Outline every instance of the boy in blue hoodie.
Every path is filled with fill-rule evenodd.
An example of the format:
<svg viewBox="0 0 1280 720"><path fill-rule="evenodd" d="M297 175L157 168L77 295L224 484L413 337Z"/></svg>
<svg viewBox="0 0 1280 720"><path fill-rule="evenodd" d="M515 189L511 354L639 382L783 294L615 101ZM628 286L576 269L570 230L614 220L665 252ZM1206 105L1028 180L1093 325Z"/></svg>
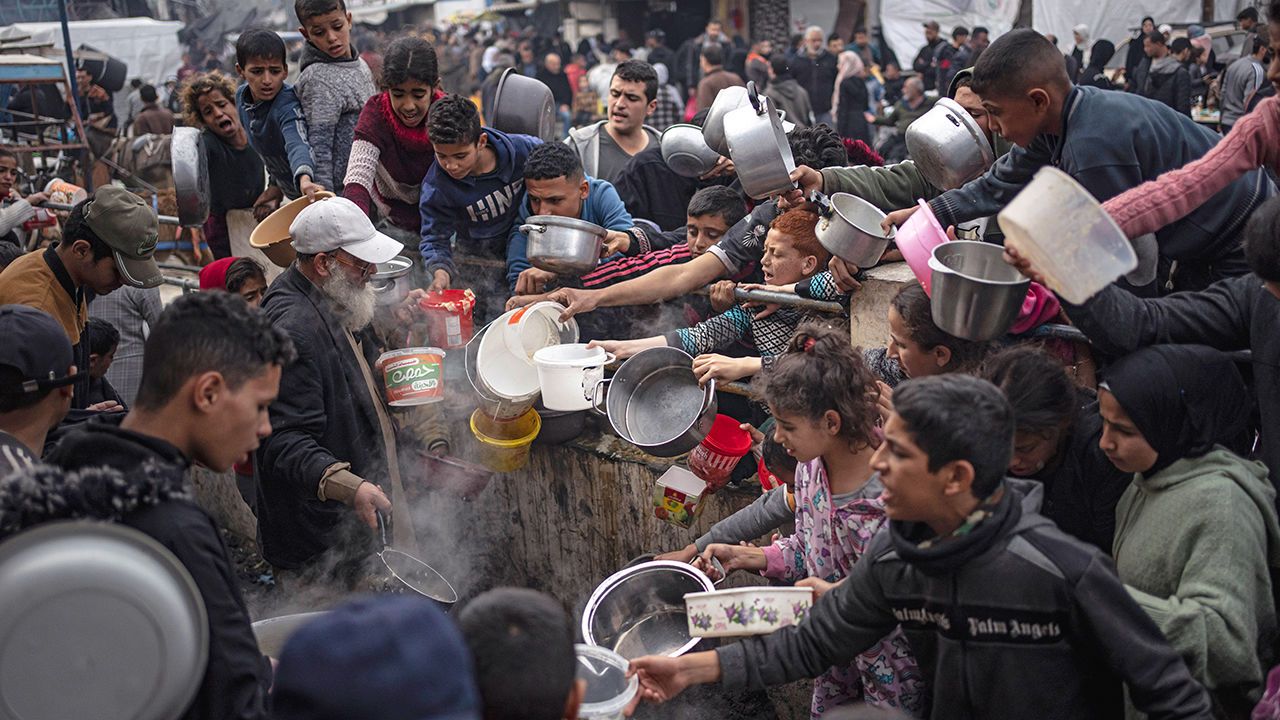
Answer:
<svg viewBox="0 0 1280 720"><path fill-rule="evenodd" d="M547 284L556 277L555 273L532 267L527 258L527 237L519 229L529 216L546 215L574 218L601 226L608 231L602 247L602 258L616 253L635 254L648 250L643 233L635 229L632 218L613 185L608 181L587 176L576 152L568 144L551 143L536 148L530 155L524 169L526 196L511 230L507 250L507 281L516 295L538 294L543 292Z"/></svg>
<svg viewBox="0 0 1280 720"><path fill-rule="evenodd" d="M343 188L357 121L366 101L377 92L369 67L351 45L351 16L342 0L295 0L295 11L300 23L299 31L307 41L302 52L300 73L295 87L308 125L310 143L314 153L316 183L327 188Z"/></svg>
<svg viewBox="0 0 1280 720"><path fill-rule="evenodd" d="M236 71L245 83L236 93L236 102L242 124L247 130L250 143L261 156L273 182L285 196L296 198L303 194L311 198L324 187L313 181L315 163L307 137L307 126L301 106L292 86L285 82L287 71L286 49L283 40L274 32L263 29L250 29L241 34L236 43Z"/></svg>
<svg viewBox="0 0 1280 720"><path fill-rule="evenodd" d="M524 167L530 153L542 140L528 135L504 133L481 125L477 109L471 99L455 94L450 94L432 103L428 117L428 133L433 143L436 160L423 180L420 206L422 218L420 250L431 291L449 288L459 275L452 256L451 241L455 233L460 244L467 244L471 253L499 258L505 254L508 235L524 196Z"/></svg>

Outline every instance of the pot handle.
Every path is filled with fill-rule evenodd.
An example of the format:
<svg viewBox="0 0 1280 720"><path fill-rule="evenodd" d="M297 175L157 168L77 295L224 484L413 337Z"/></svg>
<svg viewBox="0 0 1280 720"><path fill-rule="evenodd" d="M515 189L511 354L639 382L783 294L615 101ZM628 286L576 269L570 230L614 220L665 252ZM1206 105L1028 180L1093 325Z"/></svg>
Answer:
<svg viewBox="0 0 1280 720"><path fill-rule="evenodd" d="M527 235L531 232L545 233L547 230L547 225L524 224L519 227L519 232Z"/></svg>
<svg viewBox="0 0 1280 720"><path fill-rule="evenodd" d="M709 408L711 403L715 401L716 382L714 378L708 380L707 384L705 387L705 395L703 403L700 410L699 415L704 412Z"/></svg>
<svg viewBox="0 0 1280 720"><path fill-rule="evenodd" d="M765 109L761 100L754 81L748 81L746 86L748 98L757 115L764 115Z"/></svg>
<svg viewBox="0 0 1280 720"><path fill-rule="evenodd" d="M617 358L611 353L606 353L605 360L600 366L585 368L582 377L582 387L584 399L594 402L596 394L596 389L603 380L604 366L613 362Z"/></svg>
<svg viewBox="0 0 1280 720"><path fill-rule="evenodd" d="M592 410L599 415L607 418L607 411L602 411L599 406L603 399L604 394L601 389L608 386L611 382L611 378L597 380L594 386L590 398Z"/></svg>
<svg viewBox="0 0 1280 720"><path fill-rule="evenodd" d="M818 207L819 216L830 219L834 213L830 198L822 192L815 189L810 193L810 201Z"/></svg>

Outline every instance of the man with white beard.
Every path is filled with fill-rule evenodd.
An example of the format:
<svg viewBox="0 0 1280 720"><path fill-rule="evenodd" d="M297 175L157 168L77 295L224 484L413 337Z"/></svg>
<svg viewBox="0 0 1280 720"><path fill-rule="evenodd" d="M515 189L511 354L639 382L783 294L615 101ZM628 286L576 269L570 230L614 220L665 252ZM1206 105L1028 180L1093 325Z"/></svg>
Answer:
<svg viewBox="0 0 1280 720"><path fill-rule="evenodd" d="M285 582L352 587L364 577L364 566L375 547L376 511L390 512L389 491L399 484L395 426L382 400L382 381L372 372L382 348L370 326L375 306L374 290L368 283L378 264L389 261L403 249L401 243L377 231L363 211L348 199L339 197L315 201L298 215L289 229L298 258L273 284L263 299L262 311L293 340L299 359L282 372L279 398L269 407L273 433L257 451L259 527L263 554ZM411 527L395 528L398 544Z"/></svg>

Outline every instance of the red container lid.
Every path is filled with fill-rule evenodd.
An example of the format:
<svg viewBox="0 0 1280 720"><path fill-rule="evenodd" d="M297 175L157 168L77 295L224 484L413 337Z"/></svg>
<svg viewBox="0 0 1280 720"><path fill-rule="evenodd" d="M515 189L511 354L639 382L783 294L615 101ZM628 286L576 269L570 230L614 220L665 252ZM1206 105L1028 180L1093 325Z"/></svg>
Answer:
<svg viewBox="0 0 1280 720"><path fill-rule="evenodd" d="M752 440L750 433L740 428L740 422L732 417L718 413L713 422L712 428L702 443L723 455L740 457L745 455L751 448Z"/></svg>
<svg viewBox="0 0 1280 720"><path fill-rule="evenodd" d="M451 312L460 312L464 313L470 310L475 301L474 293L469 289L451 289L429 292L424 298L419 301L419 307L424 310L446 309ZM453 304L453 307L445 307Z"/></svg>

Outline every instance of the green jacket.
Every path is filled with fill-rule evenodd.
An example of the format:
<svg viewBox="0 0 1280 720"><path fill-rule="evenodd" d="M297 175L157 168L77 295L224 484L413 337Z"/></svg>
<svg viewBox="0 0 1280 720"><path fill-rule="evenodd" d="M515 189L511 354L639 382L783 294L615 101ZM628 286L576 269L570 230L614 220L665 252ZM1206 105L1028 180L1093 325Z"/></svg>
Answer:
<svg viewBox="0 0 1280 720"><path fill-rule="evenodd" d="M1264 465L1243 459L1220 446L1202 457L1180 460L1149 478L1138 473L1118 504L1113 556L1120 579L1140 606L1146 610L1186 662L1193 676L1209 690L1217 708L1250 708L1260 697L1266 671L1276 660L1272 652L1277 636L1277 617L1272 595L1271 572L1280 566L1280 529L1274 504L1275 494Z"/></svg>
<svg viewBox="0 0 1280 720"><path fill-rule="evenodd" d="M884 126L893 126L899 133L904 133L910 124L930 110L936 101L926 96L917 108L912 109L907 104L905 99L899 100L894 106L894 113L890 116L879 116L875 118L874 124Z"/></svg>

